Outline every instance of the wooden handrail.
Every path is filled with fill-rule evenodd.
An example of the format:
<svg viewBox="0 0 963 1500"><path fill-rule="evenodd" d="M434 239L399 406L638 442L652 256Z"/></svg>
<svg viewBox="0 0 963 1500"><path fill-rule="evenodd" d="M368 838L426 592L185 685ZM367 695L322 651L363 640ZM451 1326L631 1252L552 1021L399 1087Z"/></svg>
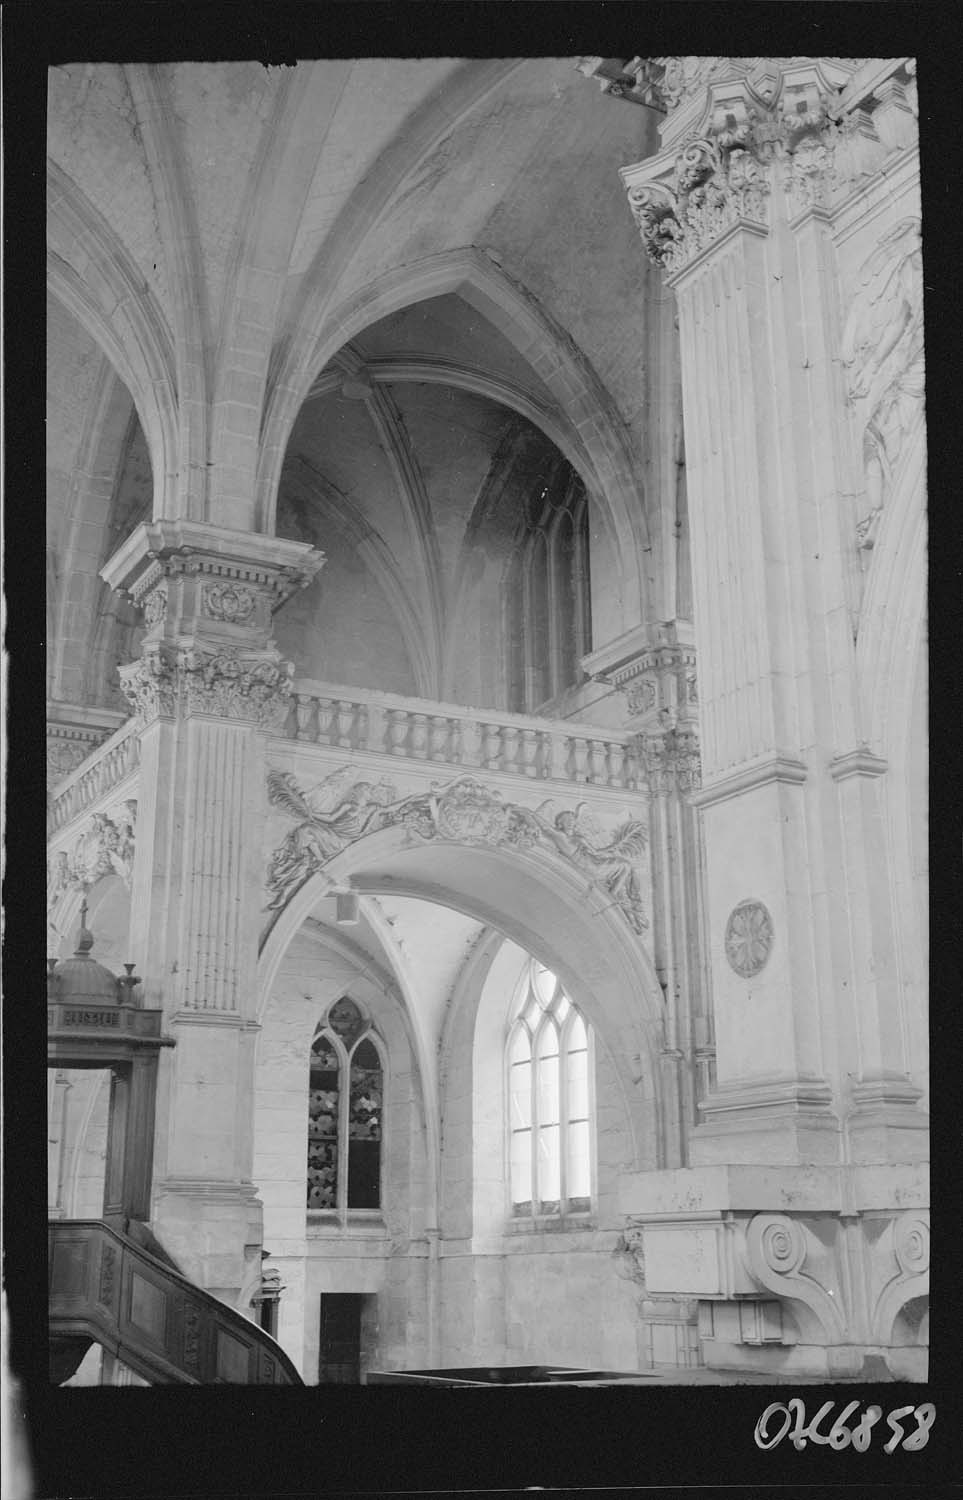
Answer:
<svg viewBox="0 0 963 1500"><path fill-rule="evenodd" d="M58 1220L48 1224L50 1349L96 1341L150 1384L242 1384L303 1385L293 1361L267 1332L148 1252L127 1234L102 1220Z"/></svg>

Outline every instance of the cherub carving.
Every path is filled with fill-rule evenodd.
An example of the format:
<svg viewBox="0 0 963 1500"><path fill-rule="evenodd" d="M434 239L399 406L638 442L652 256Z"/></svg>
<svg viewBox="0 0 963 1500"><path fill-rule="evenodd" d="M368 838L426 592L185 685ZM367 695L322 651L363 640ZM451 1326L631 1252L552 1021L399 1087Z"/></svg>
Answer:
<svg viewBox="0 0 963 1500"><path fill-rule="evenodd" d="M380 826L379 817L395 797L395 789L386 780L375 784L363 781L348 784L355 771L345 766L327 778L310 794L303 793L290 773L273 769L268 774L268 794L271 802L299 820L272 858L268 876L268 886L272 893L269 909L277 910L284 906L291 892L331 857L356 839Z"/></svg>
<svg viewBox="0 0 963 1500"><path fill-rule="evenodd" d="M619 825L607 843L602 843L605 834L582 801L574 810L554 811L555 804L549 799L531 815L536 821L543 836L593 880L604 886L623 911L634 931L640 934L649 926L643 903L639 866L647 847L647 832L644 824L637 820L628 820Z"/></svg>

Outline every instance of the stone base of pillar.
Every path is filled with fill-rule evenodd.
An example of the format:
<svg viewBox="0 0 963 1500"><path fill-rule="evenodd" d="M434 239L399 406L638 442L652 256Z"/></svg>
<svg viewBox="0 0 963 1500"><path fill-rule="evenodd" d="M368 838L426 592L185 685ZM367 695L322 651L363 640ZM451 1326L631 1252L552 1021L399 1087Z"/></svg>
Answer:
<svg viewBox="0 0 963 1500"><path fill-rule="evenodd" d="M670 1299L660 1300L642 1299L639 1310L638 1351L640 1368L644 1370L656 1367L695 1368L702 1365L696 1303L690 1299Z"/></svg>
<svg viewBox="0 0 963 1500"><path fill-rule="evenodd" d="M923 1092L904 1078L861 1081L852 1090L852 1109L846 1122L851 1159L856 1162L874 1163L927 1161L929 1152L929 1116L917 1106Z"/></svg>
<svg viewBox="0 0 963 1500"><path fill-rule="evenodd" d="M263 1208L253 1183L168 1178L156 1186L151 1226L159 1242L191 1281L234 1306L248 1273L252 1246L260 1248L263 1238Z"/></svg>
<svg viewBox="0 0 963 1500"><path fill-rule="evenodd" d="M708 1368L834 1379L854 1377L925 1380L929 1324L929 1247L928 1174L924 1163L891 1165L721 1166L624 1175L619 1200L627 1218L624 1243L632 1248L633 1272L650 1322L661 1304L697 1299L700 1352Z"/></svg>
<svg viewBox="0 0 963 1500"><path fill-rule="evenodd" d="M759 1163L792 1165L802 1163L833 1163L839 1160L840 1125L833 1108L830 1087L820 1080L763 1080L749 1084L717 1086L699 1105L702 1120L689 1136L689 1160L693 1167L731 1163Z"/></svg>

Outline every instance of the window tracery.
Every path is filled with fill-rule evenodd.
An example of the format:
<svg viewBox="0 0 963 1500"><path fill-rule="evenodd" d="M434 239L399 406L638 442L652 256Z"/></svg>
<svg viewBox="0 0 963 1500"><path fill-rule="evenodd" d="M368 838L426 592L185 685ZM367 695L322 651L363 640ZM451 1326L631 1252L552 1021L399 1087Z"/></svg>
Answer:
<svg viewBox="0 0 963 1500"><path fill-rule="evenodd" d="M519 986L508 1041L509 1159L511 1210L515 1218L556 1216L586 1212L591 1208L592 1168L591 1032L556 976L533 958L526 967Z"/></svg>
<svg viewBox="0 0 963 1500"><path fill-rule="evenodd" d="M307 1211L335 1215L342 1219L350 1211L380 1209L384 1090L384 1068L377 1040L356 1003L344 996L332 1006L325 1021L320 1024L311 1047L308 1117L307 1172Z"/></svg>
<svg viewBox="0 0 963 1500"><path fill-rule="evenodd" d="M533 712L582 680L580 659L591 650L588 502L583 484L567 464L560 473L551 477L534 497L525 530L511 562L505 583L508 650L509 707L514 712Z"/></svg>

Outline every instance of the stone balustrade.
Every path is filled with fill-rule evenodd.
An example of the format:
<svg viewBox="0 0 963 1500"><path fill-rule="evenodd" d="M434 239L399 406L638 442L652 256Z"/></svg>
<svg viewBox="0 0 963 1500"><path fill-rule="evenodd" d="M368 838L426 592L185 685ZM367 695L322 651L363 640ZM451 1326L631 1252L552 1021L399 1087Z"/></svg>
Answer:
<svg viewBox="0 0 963 1500"><path fill-rule="evenodd" d="M48 807L48 836L55 835L106 796L138 768L140 759L140 739L132 720L123 725L60 784Z"/></svg>
<svg viewBox="0 0 963 1500"><path fill-rule="evenodd" d="M630 790L636 790L644 778L631 745L631 734L566 721L469 709L453 705L297 679L280 736L287 739L354 752L363 751L541 779Z"/></svg>

